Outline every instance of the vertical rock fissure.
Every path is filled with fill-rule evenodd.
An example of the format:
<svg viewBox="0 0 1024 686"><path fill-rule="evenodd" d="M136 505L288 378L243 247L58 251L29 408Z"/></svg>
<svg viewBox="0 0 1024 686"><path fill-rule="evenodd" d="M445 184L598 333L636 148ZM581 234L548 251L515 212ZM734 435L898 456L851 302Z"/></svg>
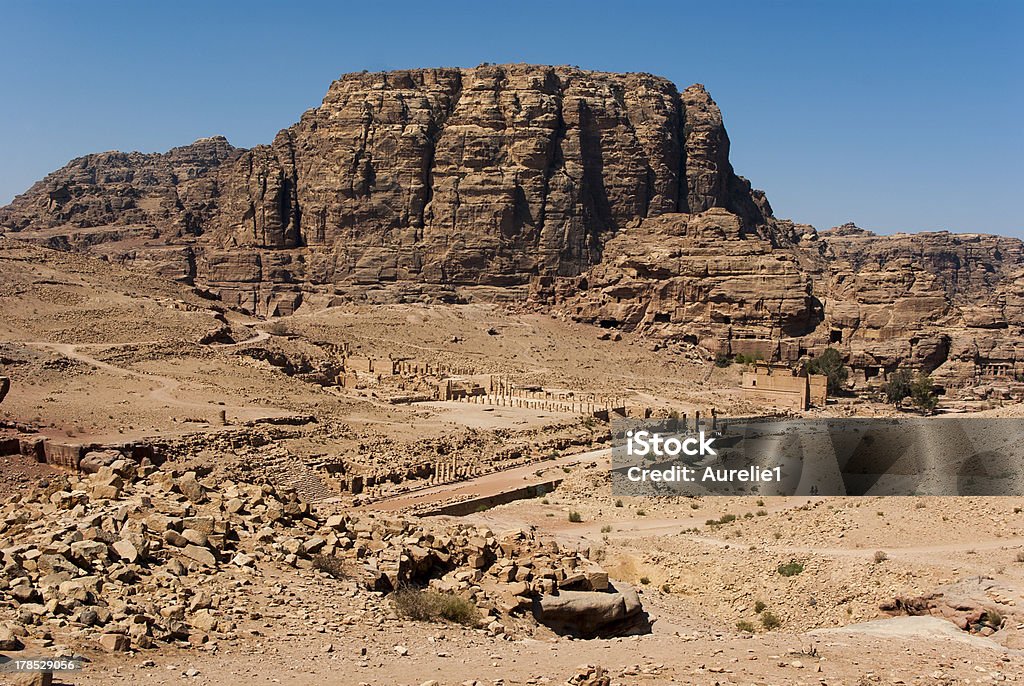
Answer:
<svg viewBox="0 0 1024 686"><path fill-rule="evenodd" d="M417 235L417 241L423 241L423 231L428 219L427 212L434 198L434 177L437 146L446 129L447 123L458 107L461 99L463 87L463 74L459 71L455 78L455 88L448 96L448 101L438 117L432 118L433 132L428 135L430 143L425 166L425 173L422 182L426 188L424 202L420 212L420 225Z"/></svg>

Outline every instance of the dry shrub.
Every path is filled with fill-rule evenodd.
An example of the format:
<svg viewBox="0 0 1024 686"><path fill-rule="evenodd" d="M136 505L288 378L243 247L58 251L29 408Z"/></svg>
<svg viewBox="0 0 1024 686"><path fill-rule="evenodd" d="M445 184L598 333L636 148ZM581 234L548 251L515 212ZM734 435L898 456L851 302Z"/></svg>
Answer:
<svg viewBox="0 0 1024 686"><path fill-rule="evenodd" d="M401 588L393 594L392 601L399 616L413 620L434 622L447 621L468 626L474 626L480 617L477 607L470 601L454 594L411 588Z"/></svg>
<svg viewBox="0 0 1024 686"><path fill-rule="evenodd" d="M773 612L765 610L761 615L761 622L763 627L767 630L771 630L779 627L783 623Z"/></svg>
<svg viewBox="0 0 1024 686"><path fill-rule="evenodd" d="M344 580L352 578L352 573L345 559L332 555L317 555L312 558L313 568L326 573L336 579Z"/></svg>

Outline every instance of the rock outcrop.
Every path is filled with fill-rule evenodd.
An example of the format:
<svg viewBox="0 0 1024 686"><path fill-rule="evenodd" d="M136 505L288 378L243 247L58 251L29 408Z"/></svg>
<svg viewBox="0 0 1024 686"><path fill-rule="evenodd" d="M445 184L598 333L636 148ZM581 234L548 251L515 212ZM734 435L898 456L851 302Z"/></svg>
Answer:
<svg viewBox="0 0 1024 686"><path fill-rule="evenodd" d="M535 614L541 622L558 632L582 638L605 637L649 633L651 629L649 618L643 610L637 591L625 582L618 581L603 592L583 591L561 591L555 595L545 595L535 601Z"/></svg>
<svg viewBox="0 0 1024 686"><path fill-rule="evenodd" d="M217 289L229 303L268 314L289 312L308 291L334 293L352 285L413 284L436 293L441 286L524 286L533 275L572 275L600 261L604 242L624 227L648 216L721 207L737 213L749 227L763 226L772 214L766 200L733 172L728 160L729 142L719 110L701 85L679 92L668 80L645 74L608 74L563 67L487 65L471 69L431 69L345 75L331 86L321 106L305 113L297 124L280 132L272 144L238 152L220 138L203 140L163 155L108 153L83 157L44 179L0 213L0 226L50 243L81 247L104 239L129 243L112 259L143 262L184 280L195 278ZM203 233L193 251L170 252L160 244ZM149 228L150 241L125 241L128 226ZM105 226L102 239L80 231ZM65 226L59 237L45 230Z"/></svg>
<svg viewBox="0 0 1024 686"><path fill-rule="evenodd" d="M155 154L108 152L87 155L76 159L41 180L0 211L0 225L8 231L63 229L51 235L58 236L79 229L110 226L125 227L145 227L163 237L179 237L201 233L215 217L219 193L217 172L224 162L237 156L239 152L222 135L198 140L190 145ZM112 233L114 240L125 238L129 232Z"/></svg>
<svg viewBox="0 0 1024 686"><path fill-rule="evenodd" d="M1017 239L975 234L927 233L880 236L848 226L823 232L811 252L820 264L816 268L814 290L824 307L824 322L802 348L830 345L843 351L862 382L869 382L901 364L931 372L945 387L1005 385L1024 375L1024 245Z"/></svg>
<svg viewBox="0 0 1024 686"><path fill-rule="evenodd" d="M887 374L902 365L929 372L947 389L972 387L984 394L1000 391L1024 375L1024 244L1015 238L943 232L881 236L849 225L819 233L776 222L772 239L746 233L741 218L725 210L713 209L697 215L669 214L646 220L607 241L602 262L576 277L543 277L534 280L531 296L575 319L604 327L642 332L667 342L677 341L700 346L716 356L741 355L792 364L834 346L856 372L850 382L862 387L882 382Z"/></svg>
<svg viewBox="0 0 1024 686"><path fill-rule="evenodd" d="M10 389L10 379L7 377L0 377L0 403L2 403L8 393Z"/></svg>
<svg viewBox="0 0 1024 686"><path fill-rule="evenodd" d="M0 230L58 249L84 249L161 276L206 286L230 306L269 316L289 314L306 302L315 307L354 298L381 301L485 299L527 302L588 322L698 346L711 355L743 355L795 362L836 346L854 369L853 383L873 384L901 364L931 372L946 387L973 386L998 395L1024 371L1024 249L1017 239L943 233L877 236L850 225L823 232L774 218L767 198L732 170L721 112L702 85L679 90L665 79L645 74L598 73L569 67L484 65L471 69L433 69L347 74L332 84L323 102L266 145L239 151L222 138L207 138L165 154L105 153L80 158L45 178L0 211Z"/></svg>
<svg viewBox="0 0 1024 686"><path fill-rule="evenodd" d="M603 262L577 277L536 279L533 298L546 301L576 319L604 327L643 331L668 340L679 340L725 354L748 354L769 358L782 341L790 342L813 333L822 320L822 305L814 296L813 283L797 249L775 247L770 240L745 233L741 218L725 210L713 209L699 215L672 214L648 220L617 235L606 244Z"/></svg>
<svg viewBox="0 0 1024 686"><path fill-rule="evenodd" d="M1012 650L1019 650L1024 643L1019 631L1013 630L1019 628L1021 619L1020 612L1017 608L1020 601L1020 593L984 575L960 580L942 587L933 592L915 596L899 596L881 605L880 609L892 615L927 616L938 617L953 623L963 631L991 638L1002 646ZM1000 631L1009 627L1011 631Z"/></svg>

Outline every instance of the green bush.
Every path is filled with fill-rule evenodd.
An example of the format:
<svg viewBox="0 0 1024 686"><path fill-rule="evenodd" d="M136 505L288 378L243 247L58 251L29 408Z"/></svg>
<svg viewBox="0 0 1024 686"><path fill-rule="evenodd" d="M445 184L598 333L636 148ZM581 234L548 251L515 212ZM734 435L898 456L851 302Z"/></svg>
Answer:
<svg viewBox="0 0 1024 686"><path fill-rule="evenodd" d="M575 523L579 523L583 522L581 514L577 511L574 510L569 512L568 517L569 522Z"/></svg>
<svg viewBox="0 0 1024 686"><path fill-rule="evenodd" d="M900 368L894 371L889 377L887 382L884 387L886 399L890 404L897 405L904 399L911 395L911 389L912 375L909 370Z"/></svg>
<svg viewBox="0 0 1024 686"><path fill-rule="evenodd" d="M733 514L723 514L719 520L711 519L706 520L705 525L710 526L717 526L729 523L736 521L737 516Z"/></svg>
<svg viewBox="0 0 1024 686"><path fill-rule="evenodd" d="M786 577L792 577L801 574L804 570L804 566L802 563L795 561L790 561L789 563L781 564L776 568L779 575Z"/></svg>
<svg viewBox="0 0 1024 686"><path fill-rule="evenodd" d="M930 413L935 409L938 404L938 398L935 387L930 376L921 372L915 378L911 385L910 394L914 405L920 410L926 413Z"/></svg>
<svg viewBox="0 0 1024 686"><path fill-rule="evenodd" d="M754 624L749 621L745 620L741 620L736 623L736 628L742 632L753 633L757 630Z"/></svg>
<svg viewBox="0 0 1024 686"><path fill-rule="evenodd" d="M828 392L833 395L838 394L842 389L848 377L848 371L843 363L842 356L839 351L833 348L827 348L821 355L813 359L805 366L808 373L823 375L827 377Z"/></svg>
<svg viewBox="0 0 1024 686"><path fill-rule="evenodd" d="M755 602L754 608L755 612L759 614L766 609L766 604L762 601L759 600Z"/></svg>

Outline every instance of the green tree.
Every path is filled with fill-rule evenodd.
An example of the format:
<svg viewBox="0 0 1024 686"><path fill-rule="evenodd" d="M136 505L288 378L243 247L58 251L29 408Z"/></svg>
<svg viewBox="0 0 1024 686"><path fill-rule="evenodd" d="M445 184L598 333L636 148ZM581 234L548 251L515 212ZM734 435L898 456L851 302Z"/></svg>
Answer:
<svg viewBox="0 0 1024 686"><path fill-rule="evenodd" d="M934 384L930 376L922 372L917 375L911 384L910 395L914 404L921 410L927 413L932 412L936 407L938 403L938 398Z"/></svg>
<svg viewBox="0 0 1024 686"><path fill-rule="evenodd" d="M840 391L848 378L848 371L843 362L841 353L833 348L827 348L821 355L811 360L806 367L808 373L825 375L827 378L828 392L834 395Z"/></svg>
<svg viewBox="0 0 1024 686"><path fill-rule="evenodd" d="M884 388L887 401L893 405L897 405L905 398L910 397L913 378L911 371L901 368L894 371L890 376Z"/></svg>

